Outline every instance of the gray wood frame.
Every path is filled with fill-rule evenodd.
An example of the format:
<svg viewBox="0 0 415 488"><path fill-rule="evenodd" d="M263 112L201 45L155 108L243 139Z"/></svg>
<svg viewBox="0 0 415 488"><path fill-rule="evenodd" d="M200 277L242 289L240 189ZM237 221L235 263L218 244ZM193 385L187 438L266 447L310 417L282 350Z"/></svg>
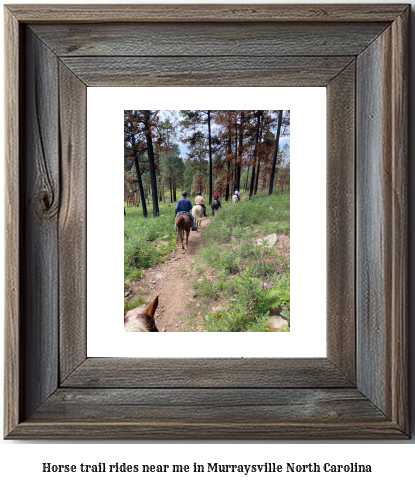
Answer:
<svg viewBox="0 0 415 488"><path fill-rule="evenodd" d="M408 145L407 82L409 5L47 5L6 7L6 208L7 256L5 422L6 439L53 438L180 439L334 439L342 438L401 439L409 437L407 333L407 149ZM107 85L160 86L255 86L327 86L328 285L327 308L327 359L120 359L86 358L85 193L86 145L86 87Z"/></svg>

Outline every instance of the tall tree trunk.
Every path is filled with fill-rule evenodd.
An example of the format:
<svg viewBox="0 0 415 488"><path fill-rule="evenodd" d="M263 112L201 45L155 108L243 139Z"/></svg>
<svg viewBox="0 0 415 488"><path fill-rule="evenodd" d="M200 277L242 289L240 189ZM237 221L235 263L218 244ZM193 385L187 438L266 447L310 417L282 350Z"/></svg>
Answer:
<svg viewBox="0 0 415 488"><path fill-rule="evenodd" d="M236 172L236 189L240 191L240 179L241 175L242 157L243 138L244 124L244 111L242 111L241 114L241 120L239 138L239 145L238 156L239 162L237 163Z"/></svg>
<svg viewBox="0 0 415 488"><path fill-rule="evenodd" d="M159 201L162 202L163 198L163 186L161 176L161 172L158 177L159 179L158 183Z"/></svg>
<svg viewBox="0 0 415 488"><path fill-rule="evenodd" d="M260 159L258 156L258 161L257 168L255 186L254 193L256 196L258 187L259 176L261 165ZM261 142L262 138L262 126L260 130L259 142Z"/></svg>
<svg viewBox="0 0 415 488"><path fill-rule="evenodd" d="M259 133L260 125L261 113L262 112L258 111L257 116L257 120L256 139L254 153L254 161L253 168L250 185L250 192L249 197L251 197L254 190L255 176L256 163L257 159L258 149Z"/></svg>
<svg viewBox="0 0 415 488"><path fill-rule="evenodd" d="M136 171L139 190L140 192L141 199L143 203L143 216L147 218L147 209L145 200L143 182L142 183L141 173L139 168L138 157L137 151L134 149L135 145L135 137L136 136L132 135L132 145L134 157L134 163Z"/></svg>
<svg viewBox="0 0 415 488"><path fill-rule="evenodd" d="M255 176L256 162L254 162L253 166L252 164L253 170L251 174L251 179L250 186L249 197L251 197L253 193L254 189Z"/></svg>
<svg viewBox="0 0 415 488"><path fill-rule="evenodd" d="M175 202L177 201L176 196L176 183L174 183L173 188L173 201Z"/></svg>
<svg viewBox="0 0 415 488"><path fill-rule="evenodd" d="M281 109L279 112L278 124L274 150L274 152L272 165L271 172L269 190L269 195L271 195L273 191L274 182L274 178L276 170L276 165L278 153L279 145L280 132L281 128L283 112Z"/></svg>
<svg viewBox="0 0 415 488"><path fill-rule="evenodd" d="M139 189L142 202L143 212L144 217L147 217L147 210L145 198L143 185L140 171L138 161L138 156L136 155L135 154L134 161L136 171Z"/></svg>
<svg viewBox="0 0 415 488"><path fill-rule="evenodd" d="M259 175L261 166L261 164L259 160L258 161L256 173L255 185L254 190L254 195L256 195L257 194L258 184Z"/></svg>
<svg viewBox="0 0 415 488"><path fill-rule="evenodd" d="M237 132L237 128L236 126L235 141L235 153L234 162L232 170L232 196L237 188L237 184L236 180L237 168L239 166L237 162L238 152L238 141Z"/></svg>
<svg viewBox="0 0 415 488"><path fill-rule="evenodd" d="M170 176L170 195L171 203L173 202L172 191L172 180Z"/></svg>
<svg viewBox="0 0 415 488"><path fill-rule="evenodd" d="M267 175L265 171L266 168L264 167L263 175L262 180L261 191L265 189L266 187L267 179Z"/></svg>
<svg viewBox="0 0 415 488"><path fill-rule="evenodd" d="M209 204L211 204L212 200L213 193L212 190L212 158L211 137L211 125L210 110L208 110L208 128L209 148Z"/></svg>
<svg viewBox="0 0 415 488"><path fill-rule="evenodd" d="M249 175L250 166L248 166L247 176L245 186L245 191L248 191L248 187Z"/></svg>
<svg viewBox="0 0 415 488"><path fill-rule="evenodd" d="M231 159L230 157L232 153L231 152L231 135L229 134L228 142L227 159L227 166L226 185L226 192L225 201L228 201L229 197L229 189L230 171Z"/></svg>
<svg viewBox="0 0 415 488"><path fill-rule="evenodd" d="M149 166L151 185L152 198L153 206L153 216L155 217L159 215L157 184L156 178L155 163L151 133L150 114L149 110L143 111L144 115L145 125L145 132L147 147Z"/></svg>

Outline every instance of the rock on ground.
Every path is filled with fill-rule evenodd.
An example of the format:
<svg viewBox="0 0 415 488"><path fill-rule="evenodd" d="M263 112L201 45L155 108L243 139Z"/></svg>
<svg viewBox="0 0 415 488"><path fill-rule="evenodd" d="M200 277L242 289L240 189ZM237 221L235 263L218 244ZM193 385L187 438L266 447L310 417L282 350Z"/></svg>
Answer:
<svg viewBox="0 0 415 488"><path fill-rule="evenodd" d="M263 244L262 243L262 241L265 241L265 246L272 247L275 245L278 240L278 236L275 232L274 234L269 235L262 239L257 239L256 241L257 245Z"/></svg>
<svg viewBox="0 0 415 488"><path fill-rule="evenodd" d="M277 315L274 315L269 317L269 321L271 328L275 329L275 331L286 332L290 331L287 320L283 319L282 317Z"/></svg>
<svg viewBox="0 0 415 488"><path fill-rule="evenodd" d="M213 306L212 311L216 312L221 311L227 311L228 309L227 307L223 306L216 306L218 307L214 307Z"/></svg>

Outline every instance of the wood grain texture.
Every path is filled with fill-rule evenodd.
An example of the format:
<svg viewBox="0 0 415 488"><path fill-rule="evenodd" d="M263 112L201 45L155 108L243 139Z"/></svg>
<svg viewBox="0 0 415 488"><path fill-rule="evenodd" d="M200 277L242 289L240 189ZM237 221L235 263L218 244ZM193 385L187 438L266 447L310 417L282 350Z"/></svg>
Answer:
<svg viewBox="0 0 415 488"><path fill-rule="evenodd" d="M72 389L62 388L43 403L30 420L55 422L60 421L80 422L98 418L113 421L155 422L186 422L190 420L195 424L202 424L215 422L234 423L252 422L256 420L260 423L303 423L317 420L322 423L339 424L355 421L387 421L386 417L366 398L354 388L332 389L283 389L219 389L213 388L199 389L153 389Z"/></svg>
<svg viewBox="0 0 415 488"><path fill-rule="evenodd" d="M402 440L406 437L394 422L383 420L360 420L341 423L337 422L322 422L318 419L304 422L299 421L289 422L261 422L257 420L240 422L215 422L197 423L190 420L175 422L161 420L157 422L150 421L134 422L134 420L113 422L103 419L99 420L93 420L76 422L28 421L21 424L10 434L10 439L54 439L58 438L71 439L168 440L272 440L277 439L284 440L288 439L311 440L363 439L380 440Z"/></svg>
<svg viewBox="0 0 415 488"><path fill-rule="evenodd" d="M353 62L329 83L327 90L327 130L329 135L327 143L327 334L327 348L328 358L354 383L356 375L355 350L356 345L355 334L356 321L355 310L355 115L355 62Z"/></svg>
<svg viewBox="0 0 415 488"><path fill-rule="evenodd" d="M5 433L7 438L192 439L403 439L408 437L407 368L407 243L406 239L407 87L407 57L408 5L304 6L280 5L130 6L13 6L6 8L8 45L6 82L12 96L6 108L10 121L8 155L7 231L12 239L8 247L10 291L7 303L7 341ZM85 196L83 183L84 157L85 85L94 86L211 86L213 79L218 86L328 86L329 260L328 359L137 359L85 358L84 286L85 231L82 208ZM261 40L254 24L259 21L272 39L272 22L290 22L302 42L323 24L353 22L353 32L361 33L367 23L373 23L372 35L385 22L393 23L361 51L356 60L356 105L353 101L354 57L348 55L351 45L346 38L341 56L296 56L294 42L286 56L272 56L257 56ZM19 21L43 24L66 23L162 22L168 39L177 39L177 47L156 46L153 53L165 52L166 56L141 56L152 48L148 42L136 51L140 56L107 56L106 48L126 53L135 48L128 39L100 40L101 26L80 26L54 47L69 55L60 57L47 47L37 26L21 26L26 56L19 59ZM174 22L195 23L207 23L200 29L209 48L226 56L189 56L201 48L181 39ZM353 238L353 168L353 117L356 117L356 231ZM356 246L356 337L353 333L353 299L351 291L354 239ZM325 38L335 44L326 47L323 39L314 39L309 48L337 49L334 31ZM253 22L246 39L230 24ZM297 22L312 22L302 38ZM251 56L237 55L243 43ZM172 53L187 49L185 56L172 57ZM217 28L220 36L210 35L209 27ZM271 39L270 45L275 51L278 41ZM358 358L354 364L354 339ZM291 43L286 27L284 37ZM144 27L150 32L154 25Z"/></svg>
<svg viewBox="0 0 415 488"><path fill-rule="evenodd" d="M383 37L369 47L357 60L357 225L357 322L358 326L357 357L358 370L357 383L359 389L367 395L386 413L390 414L390 401L388 393L388 362L390 358L387 350L391 340L391 267L390 257L391 203L391 190L390 157L382 151L390 149L390 143L384 144L390 136L390 104L385 96L385 90L390 87L390 74L384 72L389 60L384 57L389 55L390 30Z"/></svg>
<svg viewBox="0 0 415 488"><path fill-rule="evenodd" d="M15 428L19 421L19 406L21 402L21 393L20 358L21 354L20 343L20 268L19 264L20 242L19 216L20 210L19 192L20 188L20 179L19 175L20 167L20 123L19 112L20 108L19 91L20 81L19 64L21 47L19 43L20 39L19 25L15 18L6 9L5 14L5 46L7 54L5 58L5 91L7 95L5 99L6 122L5 127L6 152L5 157L5 255L5 281L6 285L5 310L5 366L4 397L5 401L4 414L4 436Z"/></svg>
<svg viewBox="0 0 415 488"><path fill-rule="evenodd" d="M79 388L84 387L109 388L218 388L291 388L351 387L351 383L341 372L326 359L199 359L174 359L88 358L61 384L65 387Z"/></svg>
<svg viewBox="0 0 415 488"><path fill-rule="evenodd" d="M59 61L59 86L60 150L61 194L58 227L59 268L59 329L60 367L59 372L61 381L73 371L86 357L86 214L86 127L85 122L87 87Z"/></svg>
<svg viewBox="0 0 415 488"><path fill-rule="evenodd" d="M22 356L24 381L23 394L23 418L29 417L42 401L54 391L58 384L58 321L59 307L58 284L58 213L60 196L59 187L60 174L59 169L59 91L57 58L27 29L25 35L26 46L25 67L26 81L24 123L25 136L24 155L25 164L21 165L22 189L22 246L20 256L24 277L21 283L22 335Z"/></svg>
<svg viewBox="0 0 415 488"><path fill-rule="evenodd" d="M93 22L102 23L119 22L123 23L136 22L276 22L391 22L408 8L406 4L321 5L314 4L284 5L268 5L264 4L254 5L179 5L130 5L12 5L6 6L19 21L30 23L59 23L70 22L83 23Z"/></svg>
<svg viewBox="0 0 415 488"><path fill-rule="evenodd" d="M152 57L148 58L138 57L65 57L61 58L65 65L79 77L87 86L213 86L281 86L324 86L352 61L352 57L264 57L251 58L239 57L216 57Z"/></svg>
<svg viewBox="0 0 415 488"><path fill-rule="evenodd" d="M408 433L407 354L407 178L407 40L403 34L407 20L406 13L358 58L357 85L358 89L357 106L357 170L358 174L357 187L357 312L359 337L357 351L358 370L357 385L383 412L398 422L404 431Z"/></svg>
<svg viewBox="0 0 415 488"><path fill-rule="evenodd" d="M409 105L408 98L409 88L408 84L409 62L409 42L408 35L409 31L410 11L406 10L391 26L391 39L393 47L391 73L392 117L391 124L392 192L392 289L391 319L393 322L391 338L391 419L401 425L405 432L410 432L409 418L408 363L408 272L409 268L408 251L408 135Z"/></svg>
<svg viewBox="0 0 415 488"><path fill-rule="evenodd" d="M392 413L392 390L398 393L392 384L392 359L403 345L394 345L395 334L403 338L399 332L404 325L404 309L394 293L394 284L400 283L398 290L402 292L402 279L407 274L396 264L396 259L405 259L405 242L402 238L406 216L400 199L402 176L405 172L406 160L398 151L393 159L393 137L397 128L392 129L395 117L400 117L405 110L399 102L395 107L397 92L392 98L392 56L399 53L392 49L392 31L389 29L358 58L357 71L358 96L357 101L357 233L357 301L358 339L357 356L358 367L357 386L389 417ZM403 257L395 255L395 246L398 241L402 244L400 249L403 253ZM401 321L398 325L393 314L397 304L401 307L397 317ZM394 174L398 175L399 186L394 186ZM406 402L400 390L400 401ZM401 92L403 88L395 86L395 90ZM401 364L404 357L396 360ZM399 239L395 233L399 229Z"/></svg>
<svg viewBox="0 0 415 488"><path fill-rule="evenodd" d="M356 56L389 26L387 22L371 23L271 23L225 23L221 24L205 23L189 23L93 24L50 24L32 25L33 30L51 50L61 57L84 56L148 57L153 56L245 56L288 56Z"/></svg>

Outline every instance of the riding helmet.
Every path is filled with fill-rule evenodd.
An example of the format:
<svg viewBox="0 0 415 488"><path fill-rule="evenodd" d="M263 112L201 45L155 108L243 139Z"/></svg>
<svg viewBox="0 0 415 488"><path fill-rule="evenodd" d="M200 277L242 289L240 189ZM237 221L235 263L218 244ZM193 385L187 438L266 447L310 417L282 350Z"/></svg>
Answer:
<svg viewBox="0 0 415 488"><path fill-rule="evenodd" d="M182 194L182 196L186 197L187 196L187 192L185 191L183 191Z"/></svg>
<svg viewBox="0 0 415 488"><path fill-rule="evenodd" d="M198 195L202 195L202 192L200 191L198 191Z"/></svg>

